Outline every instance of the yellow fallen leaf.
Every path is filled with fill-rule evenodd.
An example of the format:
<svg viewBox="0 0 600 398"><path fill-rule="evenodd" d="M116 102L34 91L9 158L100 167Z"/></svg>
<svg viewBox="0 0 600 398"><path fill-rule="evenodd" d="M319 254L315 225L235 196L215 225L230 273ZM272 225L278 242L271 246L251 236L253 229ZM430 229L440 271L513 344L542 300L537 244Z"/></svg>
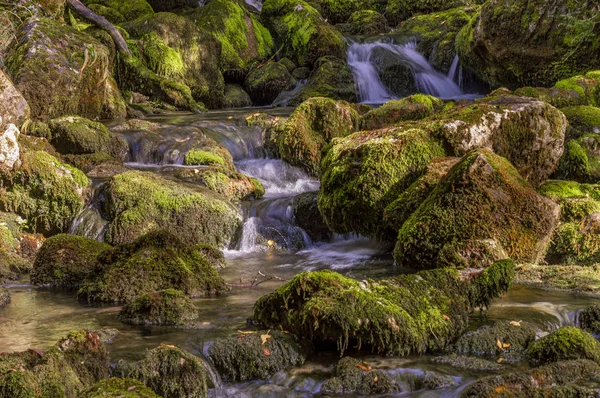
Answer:
<svg viewBox="0 0 600 398"><path fill-rule="evenodd" d="M262 345L263 345L267 342L270 337L271 339L270 330L266 333L268 334L264 334L259 337L261 337Z"/></svg>
<svg viewBox="0 0 600 398"><path fill-rule="evenodd" d="M360 369L365 371L368 372L372 369L371 368L370 366L366 366L361 364L356 364L356 367L360 368Z"/></svg>
<svg viewBox="0 0 600 398"><path fill-rule="evenodd" d="M289 333L289 331L284 330L282 326L283 325L280 325L280 329L282 333Z"/></svg>
<svg viewBox="0 0 600 398"><path fill-rule="evenodd" d="M508 343L503 343L502 348L509 348L511 345Z"/></svg>
<svg viewBox="0 0 600 398"><path fill-rule="evenodd" d="M245 331L237 330L237 332L243 335L254 334L257 332L253 331Z"/></svg>
<svg viewBox="0 0 600 398"><path fill-rule="evenodd" d="M497 363L502 363L504 360L504 358L500 357L497 361Z"/></svg>
<svg viewBox="0 0 600 398"><path fill-rule="evenodd" d="M502 350L503 348L503 343L498 339L497 338L496 344L498 348Z"/></svg>
<svg viewBox="0 0 600 398"><path fill-rule="evenodd" d="M376 377L372 380L376 383L378 382L378 376L374 376Z"/></svg>
<svg viewBox="0 0 600 398"><path fill-rule="evenodd" d="M521 322L523 321L520 320L518 321L511 321L510 324L512 326L520 327L521 326Z"/></svg>

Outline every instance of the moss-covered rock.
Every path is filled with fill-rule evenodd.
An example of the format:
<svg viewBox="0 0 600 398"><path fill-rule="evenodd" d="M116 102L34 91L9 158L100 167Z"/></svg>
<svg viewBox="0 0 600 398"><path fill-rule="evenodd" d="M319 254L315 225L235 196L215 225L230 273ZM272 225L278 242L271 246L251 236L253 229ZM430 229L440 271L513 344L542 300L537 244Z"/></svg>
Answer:
<svg viewBox="0 0 600 398"><path fill-rule="evenodd" d="M449 9L440 12L426 13L422 15L416 15L400 24L395 32L408 37L415 37L417 44L417 50L426 57L435 69L447 73L450 69L456 53L455 43L456 37L459 31L470 22L471 18L479 11L479 7L470 6ZM468 1L454 1L454 4L463 3L468 3Z"/></svg>
<svg viewBox="0 0 600 398"><path fill-rule="evenodd" d="M188 87L193 98L212 108L223 106L224 96L224 79L219 69L219 55L221 51L221 44L207 32L196 25L192 19L171 13L161 12L154 15L137 19L124 25L127 30L135 41L133 48L138 50L138 55L142 62L160 77L169 78ZM150 88L144 86L148 83L141 79L135 85L122 81L130 91L138 91L151 94ZM123 80L128 79L126 75Z"/></svg>
<svg viewBox="0 0 600 398"><path fill-rule="evenodd" d="M515 281L516 283L533 286L544 289L568 291L581 294L600 295L600 265L583 266L569 265L544 265L526 264L519 267Z"/></svg>
<svg viewBox="0 0 600 398"><path fill-rule="evenodd" d="M265 192L264 186L255 178L221 167L212 167L208 168L196 169L182 171L179 175L182 178L192 182L201 184L227 198L232 201L237 202L244 200L248 200L259 199L263 197Z"/></svg>
<svg viewBox="0 0 600 398"><path fill-rule="evenodd" d="M0 308L10 303L11 301L11 296L9 292L6 288L2 287L0 287Z"/></svg>
<svg viewBox="0 0 600 398"><path fill-rule="evenodd" d="M303 365L312 348L308 342L301 341L292 334L275 331L263 331L245 333L238 336L217 340L209 348L209 355L217 370L224 379L233 382L238 382L256 379L266 380L272 375L290 367Z"/></svg>
<svg viewBox="0 0 600 398"><path fill-rule="evenodd" d="M428 14L453 8L472 4L473 2L469 0L453 0L449 1L437 0L387 0L386 14L391 24L396 24L401 21L409 18L416 14Z"/></svg>
<svg viewBox="0 0 600 398"><path fill-rule="evenodd" d="M520 360L520 356L535 339L538 329L533 325L524 321L516 322L500 321L491 326L484 326L461 336L452 347L450 351L459 355L466 356L472 356L496 360L501 356L505 362L514 362Z"/></svg>
<svg viewBox="0 0 600 398"><path fill-rule="evenodd" d="M579 222L568 222L560 224L554 233L551 246L550 246L546 260L553 264L566 264L589 265L597 263L600 256L600 238L597 236L600 231L600 213L593 213Z"/></svg>
<svg viewBox="0 0 600 398"><path fill-rule="evenodd" d="M450 354L452 355L436 357L432 361L437 364L450 366L457 369L483 372L496 371L501 370L503 366L495 362L490 361L474 357L462 356L463 355Z"/></svg>
<svg viewBox="0 0 600 398"><path fill-rule="evenodd" d="M153 325L183 325L198 318L198 310L187 296L181 291L173 289L165 289L157 292L144 294L123 306L119 314L119 319L125 323Z"/></svg>
<svg viewBox="0 0 600 398"><path fill-rule="evenodd" d="M599 37L600 27L597 22L600 15L595 7L589 7L587 0L577 0L561 3L551 7L543 0L514 0L507 2L500 0L487 1L482 7L481 12L458 34L456 46L462 62L474 73L494 87L503 86L514 88L521 86L531 86L550 87L558 80L595 69L600 65L600 57L597 50L600 45Z"/></svg>
<svg viewBox="0 0 600 398"><path fill-rule="evenodd" d="M176 346L163 344L156 348L147 352L146 357L137 363L126 365L116 369L116 373L121 377L133 378L141 381L147 386L164 398L207 398L207 385L208 375L204 364L201 359Z"/></svg>
<svg viewBox="0 0 600 398"><path fill-rule="evenodd" d="M184 244L178 237L162 231L153 231L130 243L121 244L105 251L99 256L95 273L88 276L78 293L80 297L84 297L91 301L120 302L130 302L141 295L153 293L165 289L179 289L189 296L196 296L225 291L227 288L221 276L213 265L211 256L207 255L204 246Z"/></svg>
<svg viewBox="0 0 600 398"><path fill-rule="evenodd" d="M580 96L577 92L570 90L553 88L535 87L522 87L514 90L514 95L535 98L548 103L558 108L585 105L585 99Z"/></svg>
<svg viewBox="0 0 600 398"><path fill-rule="evenodd" d="M600 307L598 304L594 304L578 312L577 317L578 326L587 331L594 334L600 334Z"/></svg>
<svg viewBox="0 0 600 398"><path fill-rule="evenodd" d="M160 398L156 393L139 381L134 379L128 379L116 378L112 378L100 381L81 393L80 397L83 398Z"/></svg>
<svg viewBox="0 0 600 398"><path fill-rule="evenodd" d="M134 240L150 230L159 227L175 234L190 243L203 243L219 246L227 243L241 222L240 211L222 198L211 195L210 191L200 190L186 185L180 184L151 173L132 171L114 176L109 182L105 190L105 206L110 222L106 237L109 243L116 244Z"/></svg>
<svg viewBox="0 0 600 398"><path fill-rule="evenodd" d="M122 2L115 0L88 0L87 4L99 4L105 7L114 9L128 21L137 19L145 16L152 15L154 12L149 3L145 0L131 0L126 2Z"/></svg>
<svg viewBox="0 0 600 398"><path fill-rule="evenodd" d="M399 389L395 382L389 374L384 371L373 369L369 366L354 358L350 357L344 357L337 363L334 373L334 377L325 381L321 388L321 392L327 394L359 394L363 395L382 394L388 394Z"/></svg>
<svg viewBox="0 0 600 398"><path fill-rule="evenodd" d="M237 108L248 107L252 105L252 101L249 95L241 86L233 84L226 84L224 94L225 97L224 102L224 108Z"/></svg>
<svg viewBox="0 0 600 398"><path fill-rule="evenodd" d="M241 82L249 70L252 64L268 59L274 54L274 42L270 32L262 24L258 17L247 9L244 2L239 0L212 0L204 6L195 10L187 16L196 21L197 25L208 32L221 43L220 62L220 69L228 80Z"/></svg>
<svg viewBox="0 0 600 398"><path fill-rule="evenodd" d="M92 37L73 28L47 18L32 20L23 26L18 41L9 54L6 63L7 69L14 79L15 86L28 102L31 109L31 116L38 119L53 118L68 114L74 114L90 118L125 118L126 110L125 104L112 76L108 49Z"/></svg>
<svg viewBox="0 0 600 398"><path fill-rule="evenodd" d="M377 282L371 280L359 282L330 271L308 272L301 273L276 291L259 299L254 307L254 318L265 326L274 328L280 326L301 337L311 338L315 342L330 344L337 343L337 349L343 353L349 346L394 355L404 355L442 349L459 336L466 328L469 314L475 306L486 305L495 297L507 289L514 274L514 263L506 261L497 263L476 276L461 278L456 270L445 268L405 275Z"/></svg>
<svg viewBox="0 0 600 398"><path fill-rule="evenodd" d="M83 281L94 269L98 255L111 246L100 242L74 235L60 234L52 237L46 240L37 254L35 259L31 276L31 283L38 285L46 285L70 287L79 286Z"/></svg>
<svg viewBox="0 0 600 398"><path fill-rule="evenodd" d="M346 43L341 33L327 22L314 7L304 0L266 0L263 5L261 17L265 18L266 24L274 33L282 50L282 55L292 60L299 66L312 67L319 58L329 55L342 59L346 59Z"/></svg>
<svg viewBox="0 0 600 398"><path fill-rule="evenodd" d="M597 363L600 362L600 343L589 333L576 327L571 326L563 327L533 343L526 351L527 358L533 363L539 365L543 365L555 362L570 360L584 359L588 359Z"/></svg>
<svg viewBox="0 0 600 398"><path fill-rule="evenodd" d="M552 233L559 220L559 206L540 195L525 181L507 160L487 150L478 150L467 154L443 179L427 199L403 225L399 232L394 257L398 263L409 266L434 267L454 264L457 257L477 262L481 258L477 250L471 252L470 247L483 240L495 240L508 256L519 261L537 262L543 258ZM483 261L489 261L484 254Z"/></svg>
<svg viewBox="0 0 600 398"><path fill-rule="evenodd" d="M381 14L373 10L359 10L352 13L348 18L346 23L339 23L336 27L345 35L357 35L372 36L387 33L389 30L387 19Z"/></svg>
<svg viewBox="0 0 600 398"><path fill-rule="evenodd" d="M102 152L107 153L116 158L121 160L125 159L129 151L129 147L125 139L112 135L108 128L102 124L91 120L75 116L64 116L50 121L49 126L51 133L51 137L50 142L59 153L76 155L97 153Z"/></svg>
<svg viewBox="0 0 600 398"><path fill-rule="evenodd" d="M590 391L577 386L580 382L598 375L600 368L596 363L588 360L580 360L578 361L565 361L552 364L526 371L518 371L502 375L484 377L470 385L462 392L461 398L472 398L506 396L519 396L524 395L528 396L573 397L589 397Z"/></svg>
<svg viewBox="0 0 600 398"><path fill-rule="evenodd" d="M15 87L12 81L7 74L0 70L0 103L2 106L2 121L0 121L0 128L5 124L13 124L19 127L28 119L29 119L31 111L27 102Z"/></svg>
<svg viewBox="0 0 600 398"><path fill-rule="evenodd" d="M325 98L318 97L303 101L283 124L272 133L270 138L278 148L279 155L287 162L302 168L312 175L318 175L320 170L321 154L324 146L337 137L344 137L357 130L360 116L350 103Z"/></svg>
<svg viewBox="0 0 600 398"><path fill-rule="evenodd" d="M401 98L409 96L418 92L417 86L411 69L407 62L406 58L389 50L383 46L378 46L373 49L371 53L370 60L378 75L381 81L391 93L397 97Z"/></svg>
<svg viewBox="0 0 600 398"><path fill-rule="evenodd" d="M582 75L577 75L564 79L558 81L554 86L555 88L575 92L583 99L585 105L596 106L600 105L600 73L597 71L592 71Z"/></svg>
<svg viewBox="0 0 600 398"><path fill-rule="evenodd" d="M305 231L314 242L329 240L332 236L332 234L319 211L317 201L318 192L307 192L302 194L295 196L292 205L295 223Z"/></svg>
<svg viewBox="0 0 600 398"><path fill-rule="evenodd" d="M89 181L81 171L63 163L48 153L41 151L25 152L21 157L22 166L11 173L4 173L0 170L0 209L17 214L26 219L30 230L40 232L55 232L64 231L71 225L71 221L84 206L84 201L82 197L83 189L88 185Z"/></svg>
<svg viewBox="0 0 600 398"><path fill-rule="evenodd" d="M244 85L250 97L255 105L271 105L280 93L291 88L294 82L293 78L284 64L277 62L269 62L253 69L248 75L245 81Z"/></svg>
<svg viewBox="0 0 600 398"><path fill-rule="evenodd" d="M313 97L322 97L351 102L356 102L357 98L354 83L353 72L346 62L339 58L332 56L326 56L317 60L313 70L310 74L307 82L291 100L288 105L297 105Z"/></svg>
<svg viewBox="0 0 600 398"><path fill-rule="evenodd" d="M562 108L561 110L566 116L570 126L576 130L579 134L592 133L600 133L600 108L592 106L573 106L571 107Z"/></svg>
<svg viewBox="0 0 600 398"><path fill-rule="evenodd" d="M361 129L366 130L373 130L391 126L400 122L410 120L418 120L423 119L442 109L444 105L443 101L428 95L416 94L399 100L393 100L386 103L381 106L370 111L363 115L361 121Z"/></svg>

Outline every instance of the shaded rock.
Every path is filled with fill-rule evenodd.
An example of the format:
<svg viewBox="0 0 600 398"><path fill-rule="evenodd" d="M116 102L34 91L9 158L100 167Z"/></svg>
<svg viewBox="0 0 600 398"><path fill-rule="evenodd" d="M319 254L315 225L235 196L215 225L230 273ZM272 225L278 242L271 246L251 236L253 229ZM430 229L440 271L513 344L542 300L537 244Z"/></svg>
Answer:
<svg viewBox="0 0 600 398"><path fill-rule="evenodd" d="M418 92L412 71L408 65L406 59L397 54L390 51L382 46L373 49L370 59L382 82L389 90L393 94L397 97L401 98L409 96Z"/></svg>
<svg viewBox="0 0 600 398"><path fill-rule="evenodd" d="M600 334L600 307L598 304L594 304L578 312L577 316L577 320L579 327L591 333L596 334Z"/></svg>
<svg viewBox="0 0 600 398"><path fill-rule="evenodd" d="M498 371L503 369L503 366L495 362L473 357L451 354L452 355L437 357L432 360L435 364L447 365L457 369L477 371L485 372L492 371Z"/></svg>
<svg viewBox="0 0 600 398"><path fill-rule="evenodd" d="M9 54L6 64L17 89L29 103L32 118L41 119L53 118L68 114L74 114L90 118L118 118L125 117L125 104L112 76L108 49L92 37L75 29L46 18L39 20L32 20L24 25L17 43Z"/></svg>
<svg viewBox="0 0 600 398"><path fill-rule="evenodd" d="M442 109L444 105L443 101L428 95L416 94L399 100L392 100L375 109L371 110L362 116L361 123L361 129L366 130L374 130L392 126L402 121L415 120L423 119Z"/></svg>
<svg viewBox="0 0 600 398"><path fill-rule="evenodd" d="M235 108L248 107L252 105L252 101L250 97L246 91L240 86L231 84L226 84L224 94L225 95L224 106L226 108Z"/></svg>
<svg viewBox="0 0 600 398"><path fill-rule="evenodd" d="M149 3L145 0L130 0L126 2L121 2L117 0L88 0L88 4L99 4L108 8L112 8L121 14L128 21L137 19L145 16L152 15L154 12Z"/></svg>
<svg viewBox="0 0 600 398"><path fill-rule="evenodd" d="M570 90L554 88L530 87L522 87L514 90L514 95L535 98L548 103L558 108L585 105L585 99L580 96L577 92Z"/></svg>
<svg viewBox="0 0 600 398"><path fill-rule="evenodd" d="M258 67L252 70L248 75L245 81L244 85L252 101L256 105L271 105L280 93L292 87L294 81L284 64L274 62L269 62L264 65Z"/></svg>
<svg viewBox="0 0 600 398"><path fill-rule="evenodd" d="M307 341L301 341L292 334L275 331L268 331L264 330L218 340L209 347L209 355L217 370L224 379L233 382L238 382L257 379L265 380L274 374L290 367L303 365L307 356L312 350L312 346ZM263 338L267 339L263 345Z"/></svg>
<svg viewBox="0 0 600 398"><path fill-rule="evenodd" d="M33 266L31 277L31 282L36 285L47 285L68 287L79 286L88 275L94 271L97 257L100 253L111 247L108 245L95 240L73 235L60 234L51 237L46 240L37 254Z"/></svg>
<svg viewBox="0 0 600 398"><path fill-rule="evenodd" d="M183 291L187 296L198 296L227 290L225 283L202 246L185 244L178 238L162 231L155 231L147 234L132 243L121 244L105 251L98 258L98 263L94 274L88 275L77 295L92 301L119 302L130 302L139 296L156 292L165 289L174 289Z"/></svg>
<svg viewBox="0 0 600 398"><path fill-rule="evenodd" d="M325 381L321 388L321 392L327 394L359 394L363 395L380 394L386 394L398 390L399 388L389 374L384 371L378 370L372 370L369 366L354 358L350 357L344 357L337 363L334 373L334 377Z"/></svg>
<svg viewBox="0 0 600 398"><path fill-rule="evenodd" d="M510 261L496 263L476 276L461 278L457 270L447 268L421 272L410 275L403 275L383 281L356 281L331 271L303 272L274 292L260 298L254 306L254 319L270 329L280 326L301 337L311 338L315 343L337 344L337 349L343 353L349 346L394 355L403 355L441 349L458 337L467 326L469 314L476 305L488 305L491 299L507 289L514 274L514 264Z"/></svg>
<svg viewBox="0 0 600 398"><path fill-rule="evenodd" d="M126 323L152 325L183 325L198 318L198 310L187 296L181 291L173 289L167 289L152 293L144 294L124 305L119 313L119 319Z"/></svg>
<svg viewBox="0 0 600 398"><path fill-rule="evenodd" d="M345 35L357 35L372 36L389 32L387 20L383 15L373 10L360 10L352 13L348 18L346 23L341 23L335 26Z"/></svg>
<svg viewBox="0 0 600 398"><path fill-rule="evenodd" d="M20 127L30 116L30 109L28 104L19 91L14 86L9 77L0 69L0 105L2 109L0 116L3 119L0 122L0 128L5 124L13 124Z"/></svg>
<svg viewBox="0 0 600 398"><path fill-rule="evenodd" d="M313 242L326 241L330 239L332 234L320 213L318 208L317 201L318 192L308 192L295 196L293 202L293 211L295 223L307 233Z"/></svg>
<svg viewBox="0 0 600 398"><path fill-rule="evenodd" d="M152 229L158 227L175 234L190 243L203 243L219 246L228 242L241 222L240 211L222 198L209 195L210 191L198 190L198 188L176 183L154 174L136 171L129 171L111 178L105 189L105 206L110 222L106 237L108 243L115 244L132 241Z"/></svg>
<svg viewBox="0 0 600 398"><path fill-rule="evenodd" d="M90 387L82 393L81 398L106 398L110 397L133 398L160 398L159 396L141 382L134 379L127 379L115 378L113 377L99 382Z"/></svg>
<svg viewBox="0 0 600 398"><path fill-rule="evenodd" d="M600 361L600 343L589 333L576 327L571 326L563 327L533 343L526 351L526 355L529 361L537 365L543 365L555 362L572 360L587 359L591 360L597 363Z"/></svg>

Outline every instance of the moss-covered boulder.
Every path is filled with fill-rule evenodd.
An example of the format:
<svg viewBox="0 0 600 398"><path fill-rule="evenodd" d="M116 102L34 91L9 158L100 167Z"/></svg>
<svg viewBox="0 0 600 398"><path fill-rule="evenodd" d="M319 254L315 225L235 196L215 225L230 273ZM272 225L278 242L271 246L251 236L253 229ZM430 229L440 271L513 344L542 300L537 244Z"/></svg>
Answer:
<svg viewBox="0 0 600 398"><path fill-rule="evenodd" d="M0 308L10 303L11 301L11 296L9 292L6 288L2 287L0 287Z"/></svg>
<svg viewBox="0 0 600 398"><path fill-rule="evenodd" d="M384 371L375 369L352 357L343 357L336 365L333 377L325 381L321 387L321 392L327 394L359 394L363 395L382 394L388 394L399 389L392 377Z"/></svg>
<svg viewBox="0 0 600 398"><path fill-rule="evenodd" d="M265 191L264 186L255 178L221 167L213 167L197 169L188 169L183 171L178 175L182 178L196 184L201 184L234 202L238 202L244 200L251 200L263 198Z"/></svg>
<svg viewBox="0 0 600 398"><path fill-rule="evenodd" d="M126 379L112 377L112 378L100 381L81 393L80 397L83 398L160 398L156 393L139 381L134 379Z"/></svg>
<svg viewBox="0 0 600 398"><path fill-rule="evenodd" d="M204 246L184 244L177 236L161 231L153 231L133 242L119 245L105 251L98 257L96 270L84 281L78 295L92 301L119 302L128 303L140 296L166 289L174 289L179 290L192 297L225 291L227 287L218 272Z"/></svg>
<svg viewBox="0 0 600 398"><path fill-rule="evenodd" d="M336 343L339 351L343 352L349 347L394 355L405 355L443 349L466 329L469 314L475 306L488 305L492 298L507 290L514 275L514 263L507 261L495 264L478 275L460 277L458 271L449 268L424 271L410 275L404 275L377 282L371 280L359 282L331 271L305 272L298 275L276 291L260 298L254 306L254 318L267 328L281 327L301 337L311 338L315 342L320 342L332 345Z"/></svg>
<svg viewBox="0 0 600 398"><path fill-rule="evenodd" d="M600 305L594 304L578 312L577 317L578 326L587 331L594 334L600 334Z"/></svg>
<svg viewBox="0 0 600 398"><path fill-rule="evenodd" d="M387 33L389 30L387 19L381 14L373 10L360 10L352 13L348 18L346 23L340 23L335 26L344 34L352 36L354 35L375 36L375 35Z"/></svg>
<svg viewBox="0 0 600 398"><path fill-rule="evenodd" d="M466 0L452 0L448 1L440 0L387 0L386 14L391 24L396 24L411 17L416 14L428 14L453 8L472 4L474 1Z"/></svg>
<svg viewBox="0 0 600 398"><path fill-rule="evenodd" d="M386 103L381 106L370 111L361 117L361 129L366 130L374 130L388 127L403 121L423 119L442 109L445 104L439 99L428 95L417 94L398 100L393 100Z"/></svg>
<svg viewBox="0 0 600 398"><path fill-rule="evenodd" d="M546 260L553 264L566 264L589 265L597 263L600 256L600 239L598 235L600 231L600 213L593 213L578 222L565 222L558 226L554 233L552 243L549 248Z"/></svg>
<svg viewBox="0 0 600 398"><path fill-rule="evenodd" d="M302 228L314 242L329 240L332 236L332 234L319 211L317 201L318 192L306 192L294 197L292 206L295 224Z"/></svg>
<svg viewBox="0 0 600 398"><path fill-rule="evenodd" d="M278 148L279 155L287 162L302 168L312 175L318 175L320 170L321 154L324 146L337 137L344 137L358 129L360 117L352 105L344 101L337 101L326 98L316 97L303 102L290 116L283 124L272 133L270 138Z"/></svg>
<svg viewBox="0 0 600 398"><path fill-rule="evenodd" d="M73 235L64 234L60 234L51 237L45 241L41 248L38 252L35 259L31 276L31 282L36 285L47 285L68 287L79 286L83 281L94 269L98 255L111 246L95 240Z"/></svg>
<svg viewBox="0 0 600 398"><path fill-rule="evenodd" d="M294 97L290 100L289 105L297 105L313 97L322 97L351 102L356 102L357 98L355 89L353 73L348 64L342 59L332 56L326 56L317 60L313 70L310 74L307 82Z"/></svg>
<svg viewBox="0 0 600 398"><path fill-rule="evenodd" d="M106 237L108 243L115 244L131 241L157 227L172 232L187 242L194 243L203 243L219 246L227 243L241 222L240 210L235 207L222 198L205 190L177 183L154 174L136 171L130 171L112 177L105 189L105 206L110 222Z"/></svg>
<svg viewBox="0 0 600 398"><path fill-rule="evenodd" d="M403 225L399 232L394 257L398 263L409 266L434 267L455 264L455 258L465 258L471 261L486 260L486 255L494 253L479 253L477 249L471 252L471 247L482 241L493 240L512 258L521 261L537 262L543 258L552 233L559 220L560 209L558 205L537 193L519 174L507 160L487 150L478 150L465 155L461 161L449 171L427 199Z"/></svg>
<svg viewBox="0 0 600 398"><path fill-rule="evenodd" d="M502 357L503 361L512 362L520 360L523 353L531 343L535 340L538 329L532 324L522 321L500 321L491 326L484 326L461 336L452 347L450 351L456 354L464 356L472 356L494 360Z"/></svg>
<svg viewBox="0 0 600 398"><path fill-rule="evenodd" d="M78 398L84 389L109 376L109 360L107 352L99 337L96 333L85 330L71 331L66 338L62 339L54 346L43 353L38 350L31 350L23 352L0 354L0 392L3 396L12 397L55 397Z"/></svg>
<svg viewBox="0 0 600 398"><path fill-rule="evenodd" d="M562 108L561 110L566 116L570 126L577 131L578 135L588 133L600 133L600 108L592 106L573 106L571 107Z"/></svg>
<svg viewBox="0 0 600 398"><path fill-rule="evenodd" d="M600 105L600 71L591 71L584 74L572 76L558 81L553 87L556 88L577 93L584 101L583 105L597 106Z"/></svg>
<svg viewBox="0 0 600 398"><path fill-rule="evenodd" d="M258 66L251 71L246 78L244 85L250 97L255 105L271 105L280 93L291 88L294 82L293 78L284 64L277 62L270 62Z"/></svg>
<svg viewBox="0 0 600 398"><path fill-rule="evenodd" d="M514 91L514 95L535 98L548 103L558 108L586 105L585 99L581 97L578 93L572 90L554 88L536 87L530 87L528 86L519 88Z"/></svg>
<svg viewBox="0 0 600 398"><path fill-rule="evenodd" d="M551 199L560 205L561 209L561 222L574 222L579 223L586 217L592 214L600 211L600 186L595 184L581 184L574 181L553 180L549 180L537 190L543 195Z"/></svg>
<svg viewBox="0 0 600 398"><path fill-rule="evenodd" d="M0 69L0 105L2 108L0 127L4 124L13 124L19 127L28 119L29 119L31 111L27 102L15 87L12 81L7 74Z"/></svg>
<svg viewBox="0 0 600 398"><path fill-rule="evenodd" d="M248 107L252 105L252 101L249 95L241 86L233 84L226 84L224 92L225 99L224 100L224 108L237 108Z"/></svg>
<svg viewBox="0 0 600 398"><path fill-rule="evenodd" d="M270 32L262 24L258 17L246 8L245 2L238 0L212 0L204 6L195 10L187 16L196 21L197 25L208 32L221 43L220 62L220 69L229 81L242 82L252 65L270 58L273 54L275 49L274 42Z"/></svg>
<svg viewBox="0 0 600 398"><path fill-rule="evenodd" d="M450 69L456 53L455 43L456 37L461 29L468 24L473 16L479 11L479 7L473 6L468 6L449 9L439 12L429 13L425 13L421 15L416 15L400 24L395 32L408 37L415 37L417 45L417 50L428 59L432 66L437 70L447 73ZM455 1L454 4L463 3L469 3L466 1Z"/></svg>
<svg viewBox="0 0 600 398"><path fill-rule="evenodd" d="M292 60L299 66L312 67L319 58L329 55L342 59L346 59L346 43L341 33L327 22L314 7L304 0L266 0L263 4L261 16L265 19L267 25L275 34L279 47L282 47L282 55Z"/></svg>
<svg viewBox="0 0 600 398"><path fill-rule="evenodd" d="M73 219L84 206L83 191L89 182L86 176L79 170L63 163L48 153L41 151L25 152L21 157L22 166L9 173L3 173L0 169L0 209L18 214L28 221L28 228L37 232L55 232L64 231L70 226Z"/></svg>
<svg viewBox="0 0 600 398"><path fill-rule="evenodd" d="M219 68L219 55L221 51L221 44L207 32L196 25L192 19L171 13L161 12L157 14L138 19L123 25L135 41L132 46L143 63L160 77L167 78L183 84L189 88L192 97L212 108L223 106L223 100L224 80ZM147 81L140 79L135 85L122 81L131 91L138 91L150 94L152 93L146 85ZM123 80L128 79L126 75Z"/></svg>
<svg viewBox="0 0 600 398"><path fill-rule="evenodd" d="M419 92L414 77L413 73L409 65L406 58L382 46L377 46L372 50L370 58L371 62L377 73L381 81L390 92L392 94L399 98L406 97Z"/></svg>
<svg viewBox="0 0 600 398"><path fill-rule="evenodd" d="M126 106L112 76L108 49L92 37L73 28L47 18L37 20L32 20L23 26L16 44L12 49L6 61L7 69L13 78L17 89L27 101L31 109L31 117L40 119L53 118L68 114L74 114L90 118L125 118Z"/></svg>
<svg viewBox="0 0 600 398"><path fill-rule="evenodd" d="M98 4L108 8L111 8L120 14L128 21L137 19L145 16L152 15L154 12L149 3L145 0L131 0L126 2L122 2L115 0L88 0L87 4Z"/></svg>
<svg viewBox="0 0 600 398"><path fill-rule="evenodd" d="M498 371L504 367L500 364L487 360L475 357L471 357L453 354L451 355L436 357L431 361L436 364L445 365L457 369L483 372Z"/></svg>
<svg viewBox="0 0 600 398"><path fill-rule="evenodd" d="M198 318L198 310L187 296L181 291L173 289L165 289L157 292L144 294L123 306L119 314L119 319L125 323L153 325L183 325Z"/></svg>
<svg viewBox="0 0 600 398"><path fill-rule="evenodd" d="M543 365L555 362L570 360L584 359L588 359L597 363L600 362L600 343L589 333L576 327L568 326L560 329L546 336L535 342L527 349L526 354L530 362L539 365Z"/></svg>
<svg viewBox="0 0 600 398"><path fill-rule="evenodd" d="M600 45L599 37L600 27L597 23L599 14L597 8L589 7L588 0L578 0L558 3L554 6L550 7L545 0L512 0L507 2L503 0L494 0L484 3L480 12L458 35L456 45L462 63L483 80L495 87L504 86L511 88L522 86L531 86L550 87L558 80L595 69L600 66L600 57L597 50Z"/></svg>
<svg viewBox="0 0 600 398"><path fill-rule="evenodd" d="M207 397L207 385L208 377L206 368L202 360L178 347L171 345L163 344L152 350L148 351L145 358L135 363L118 367L115 372L121 377L133 378L142 382L162 397L169 398L200 398Z"/></svg>
<svg viewBox="0 0 600 398"><path fill-rule="evenodd" d="M594 295L600 295L600 265L579 266L575 265L547 265L525 264L518 268L515 282L524 285L534 286L543 289L567 291L575 293Z"/></svg>
<svg viewBox="0 0 600 398"><path fill-rule="evenodd" d="M285 332L262 330L264 331L249 332L236 336L217 340L209 348L209 356L221 376L231 382L239 382L257 379L265 380L275 373L291 367L303 365L312 348L308 342L300 340L293 335Z"/></svg>
<svg viewBox="0 0 600 398"><path fill-rule="evenodd" d="M506 374L485 377L469 385L461 394L461 398L471 398L505 396L519 396L524 395L528 396L573 397L590 397L591 391L581 386L581 382L597 376L600 371L600 367L594 362L586 360L560 362L525 371L518 371Z"/></svg>

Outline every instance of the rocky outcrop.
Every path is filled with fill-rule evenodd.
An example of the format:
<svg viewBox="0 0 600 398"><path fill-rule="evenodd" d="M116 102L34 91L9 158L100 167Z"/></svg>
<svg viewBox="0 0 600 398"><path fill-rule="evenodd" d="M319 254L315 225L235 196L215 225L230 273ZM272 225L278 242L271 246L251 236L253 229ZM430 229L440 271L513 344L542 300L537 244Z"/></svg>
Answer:
<svg viewBox="0 0 600 398"><path fill-rule="evenodd" d="M0 169L7 171L11 171L16 167L20 166L21 163L20 158L20 148L18 142L20 132L14 124L9 124L3 125L2 117L0 115L0 131L4 130L0 135Z"/></svg>

